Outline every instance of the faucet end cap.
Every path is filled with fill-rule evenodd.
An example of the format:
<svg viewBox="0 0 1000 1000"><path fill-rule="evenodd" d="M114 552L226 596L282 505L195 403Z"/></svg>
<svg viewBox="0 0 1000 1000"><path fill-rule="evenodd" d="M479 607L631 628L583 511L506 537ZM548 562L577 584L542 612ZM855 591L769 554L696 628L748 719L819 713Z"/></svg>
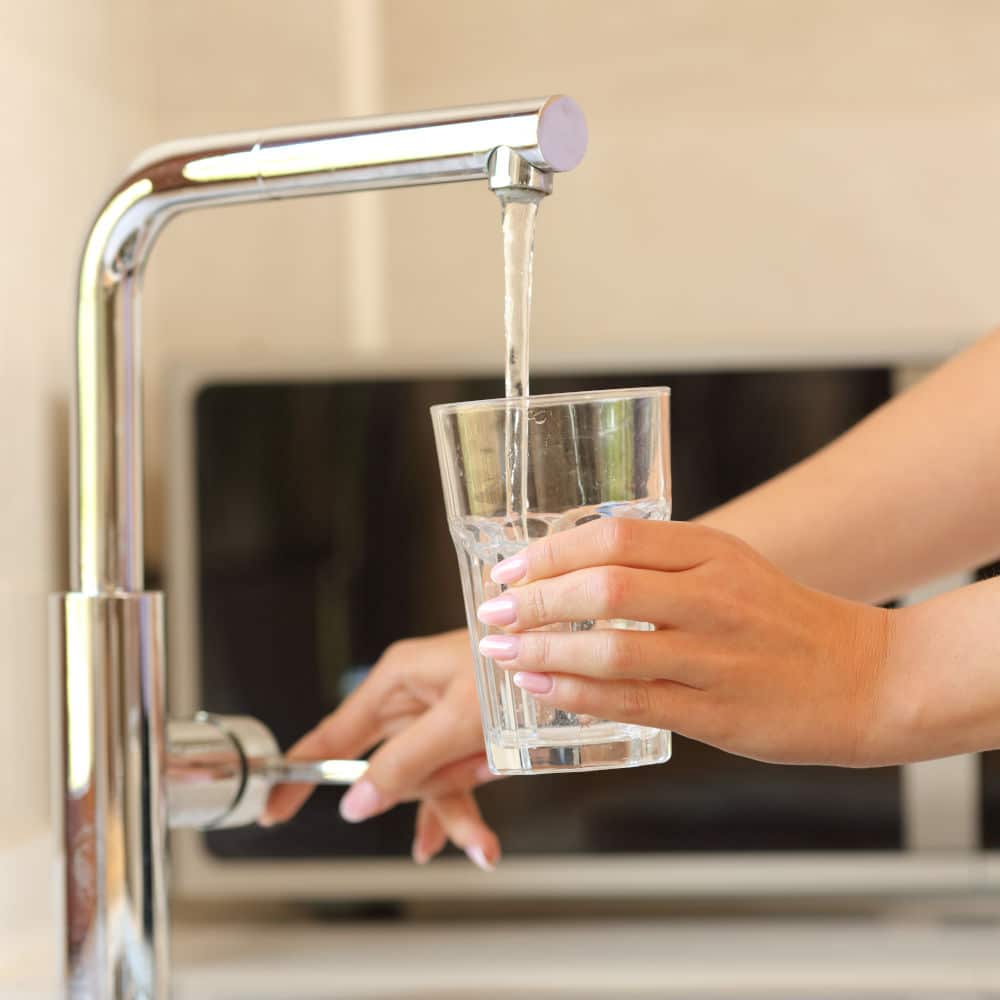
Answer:
<svg viewBox="0 0 1000 1000"><path fill-rule="evenodd" d="M581 161L586 151L588 140L588 132L584 114L578 103L568 96L559 95L550 98L542 110L538 127L538 147L546 163L554 172L563 172L575 168Z"/></svg>

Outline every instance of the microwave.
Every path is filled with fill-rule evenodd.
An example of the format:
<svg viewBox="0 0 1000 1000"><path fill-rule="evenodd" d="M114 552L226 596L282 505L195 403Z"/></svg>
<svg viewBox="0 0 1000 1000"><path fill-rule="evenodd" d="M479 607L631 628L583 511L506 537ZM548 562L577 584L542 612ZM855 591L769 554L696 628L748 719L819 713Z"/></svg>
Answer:
<svg viewBox="0 0 1000 1000"><path fill-rule="evenodd" d="M393 640L464 626L459 576L445 517L428 407L435 403L501 396L502 382L480 356L455 352L444 362L398 355L388 362L359 359L329 370L230 363L177 372L167 397L165 465L167 545L160 567L168 590L168 698L174 718L197 710L254 715L269 725L285 748L348 695ZM1000 753L871 770L770 765L738 758L675 735L672 761L656 767L511 778L490 784L478 793L483 812L504 843L504 862L488 881L456 853L419 868L409 860L414 807L404 806L359 826L342 823L336 810L342 790L320 787L295 819L282 826L171 834L172 878L179 898L386 901L476 897L621 898L857 897L968 891L1000 883L990 849L1000 848ZM890 397L894 380L889 369L834 368L766 371L668 371L611 354L570 370L535 366L531 389L542 393L656 384L672 386L671 440L675 517L689 519L744 491L815 451Z"/></svg>

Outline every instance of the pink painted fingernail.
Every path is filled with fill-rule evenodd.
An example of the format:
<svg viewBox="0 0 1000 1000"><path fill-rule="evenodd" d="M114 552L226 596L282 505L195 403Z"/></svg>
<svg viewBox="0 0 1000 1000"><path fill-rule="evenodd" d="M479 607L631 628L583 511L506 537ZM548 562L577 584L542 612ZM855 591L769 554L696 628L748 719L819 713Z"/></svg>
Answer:
<svg viewBox="0 0 1000 1000"><path fill-rule="evenodd" d="M515 603L513 599L505 595L501 595L485 602L478 607L477 616L481 622L500 626L511 625L517 618Z"/></svg>
<svg viewBox="0 0 1000 1000"><path fill-rule="evenodd" d="M515 685L529 693L543 695L551 693L554 687L554 681L551 675L538 673L518 671L513 676L513 681Z"/></svg>
<svg viewBox="0 0 1000 1000"><path fill-rule="evenodd" d="M510 584L516 582L524 577L527 571L527 561L523 555L516 555L499 562L491 571L491 577L494 582L501 584Z"/></svg>
<svg viewBox="0 0 1000 1000"><path fill-rule="evenodd" d="M477 784L481 784L496 780L499 776L490 769L488 764L484 763L477 767L474 773L474 779Z"/></svg>
<svg viewBox="0 0 1000 1000"><path fill-rule="evenodd" d="M519 637L510 635L487 635L479 641L479 651L485 656L495 660L505 661L514 659L518 655L520 643Z"/></svg>
<svg viewBox="0 0 1000 1000"><path fill-rule="evenodd" d="M348 790L340 801L340 815L346 821L352 823L359 823L384 810L385 804L383 797L376 787L370 781L362 780L354 783Z"/></svg>
<svg viewBox="0 0 1000 1000"><path fill-rule="evenodd" d="M478 845L473 845L466 848L465 852L469 859L480 869L487 872L494 872L496 866L487 858L482 847Z"/></svg>

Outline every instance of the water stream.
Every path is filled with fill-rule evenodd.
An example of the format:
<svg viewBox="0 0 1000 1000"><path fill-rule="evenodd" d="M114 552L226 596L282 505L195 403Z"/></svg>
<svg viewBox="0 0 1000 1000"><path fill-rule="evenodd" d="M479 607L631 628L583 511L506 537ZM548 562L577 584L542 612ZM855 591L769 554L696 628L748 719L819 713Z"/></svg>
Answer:
<svg viewBox="0 0 1000 1000"><path fill-rule="evenodd" d="M528 537L528 426L526 401L529 391L529 338L532 295L534 242L536 217L543 194L532 190L508 189L498 192L501 201L504 268L505 391L508 399L517 400L521 405L509 407L505 421L506 497L506 520L512 540L526 541Z"/></svg>

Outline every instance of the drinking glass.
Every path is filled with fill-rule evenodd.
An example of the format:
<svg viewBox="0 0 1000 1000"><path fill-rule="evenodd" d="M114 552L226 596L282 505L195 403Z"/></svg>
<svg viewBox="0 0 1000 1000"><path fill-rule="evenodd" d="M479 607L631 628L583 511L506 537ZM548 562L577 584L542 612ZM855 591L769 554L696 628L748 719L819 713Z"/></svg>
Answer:
<svg viewBox="0 0 1000 1000"><path fill-rule="evenodd" d="M504 630L478 622L476 607L506 589L489 577L493 566L538 539L602 517L668 520L670 516L669 389L661 387L558 394L441 405L431 408L449 526L458 555L489 766L497 774L529 774L559 770L591 770L659 763L670 759L671 736L664 730L576 714L542 703L513 684L511 673L478 652L480 638ZM546 627L560 632L607 628L652 630L650 623L616 620L571 622Z"/></svg>

